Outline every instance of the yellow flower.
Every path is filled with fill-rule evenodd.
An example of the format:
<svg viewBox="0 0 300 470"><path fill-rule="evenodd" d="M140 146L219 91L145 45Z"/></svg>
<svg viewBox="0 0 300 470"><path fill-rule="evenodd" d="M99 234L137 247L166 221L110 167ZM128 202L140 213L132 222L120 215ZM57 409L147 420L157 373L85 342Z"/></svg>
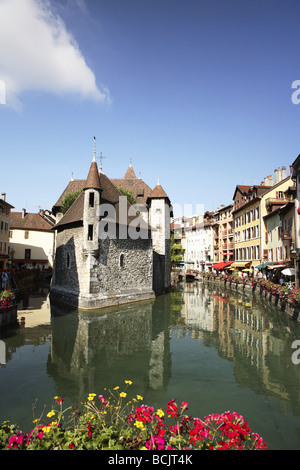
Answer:
<svg viewBox="0 0 300 470"><path fill-rule="evenodd" d="M160 417L163 417L164 415L164 411L163 413L162 409L158 409L157 411L157 415Z"/></svg>
<svg viewBox="0 0 300 470"><path fill-rule="evenodd" d="M142 422L140 421L136 421L134 424L136 427L142 430L145 430L145 428Z"/></svg>
<svg viewBox="0 0 300 470"><path fill-rule="evenodd" d="M139 400L143 400L143 397L139 395L137 395L137 399Z"/></svg>
<svg viewBox="0 0 300 470"><path fill-rule="evenodd" d="M132 381L128 380L125 380L125 383L129 385L132 385Z"/></svg>
<svg viewBox="0 0 300 470"><path fill-rule="evenodd" d="M117 386L112 390L118 390L119 388L119 386Z"/></svg>
<svg viewBox="0 0 300 470"><path fill-rule="evenodd" d="M34 420L31 422L36 423L40 421L40 419L39 418Z"/></svg>
<svg viewBox="0 0 300 470"><path fill-rule="evenodd" d="M93 400L96 395L95 393L90 393L88 397L88 401L93 401Z"/></svg>
<svg viewBox="0 0 300 470"><path fill-rule="evenodd" d="M51 428L49 427L43 427L42 430L44 433L49 433Z"/></svg>
<svg viewBox="0 0 300 470"><path fill-rule="evenodd" d="M144 446L139 449L141 450L149 450Z"/></svg>
<svg viewBox="0 0 300 470"><path fill-rule="evenodd" d="M124 392L121 392L120 395L121 398L124 398L128 395Z"/></svg>
<svg viewBox="0 0 300 470"><path fill-rule="evenodd" d="M51 417L55 415L55 413L56 412L52 411L48 413L47 416L48 417L50 418Z"/></svg>

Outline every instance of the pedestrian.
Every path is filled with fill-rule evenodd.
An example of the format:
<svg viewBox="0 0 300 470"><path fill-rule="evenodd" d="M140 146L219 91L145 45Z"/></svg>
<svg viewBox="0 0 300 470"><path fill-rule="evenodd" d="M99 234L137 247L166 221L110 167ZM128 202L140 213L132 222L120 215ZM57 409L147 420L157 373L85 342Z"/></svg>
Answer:
<svg viewBox="0 0 300 470"><path fill-rule="evenodd" d="M4 270L1 275L1 286L2 290L6 290L8 281L8 276L6 270Z"/></svg>

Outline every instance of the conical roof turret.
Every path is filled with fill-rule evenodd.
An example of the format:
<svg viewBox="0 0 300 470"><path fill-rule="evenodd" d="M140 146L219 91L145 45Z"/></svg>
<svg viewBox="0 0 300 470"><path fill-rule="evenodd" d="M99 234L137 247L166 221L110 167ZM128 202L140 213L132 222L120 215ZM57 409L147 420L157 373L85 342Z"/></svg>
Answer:
<svg viewBox="0 0 300 470"><path fill-rule="evenodd" d="M131 179L136 178L136 176L131 163L130 164L125 174L124 179Z"/></svg>
<svg viewBox="0 0 300 470"><path fill-rule="evenodd" d="M98 167L96 161L96 154L95 141L95 137L94 139L94 151L93 160L90 167L89 173L84 186L84 189L96 189L101 190L100 181Z"/></svg>

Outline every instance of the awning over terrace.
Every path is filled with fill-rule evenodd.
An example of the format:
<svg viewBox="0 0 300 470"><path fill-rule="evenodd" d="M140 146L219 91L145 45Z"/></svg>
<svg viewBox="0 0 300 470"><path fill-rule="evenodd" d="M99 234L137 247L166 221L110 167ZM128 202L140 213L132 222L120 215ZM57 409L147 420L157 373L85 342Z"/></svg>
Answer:
<svg viewBox="0 0 300 470"><path fill-rule="evenodd" d="M250 267L251 261L244 262L240 261L236 261L238 262L234 262L231 264L231 268L246 268Z"/></svg>
<svg viewBox="0 0 300 470"><path fill-rule="evenodd" d="M219 263L212 265L212 269L224 269L224 268L229 266L233 263L229 262L219 262Z"/></svg>

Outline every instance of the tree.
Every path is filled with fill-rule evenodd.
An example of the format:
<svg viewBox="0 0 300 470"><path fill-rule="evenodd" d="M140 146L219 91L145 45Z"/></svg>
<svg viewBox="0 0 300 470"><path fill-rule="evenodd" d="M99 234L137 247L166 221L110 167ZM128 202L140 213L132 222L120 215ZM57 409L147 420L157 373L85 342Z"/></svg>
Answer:
<svg viewBox="0 0 300 470"><path fill-rule="evenodd" d="M121 194L126 197L127 197L129 203L132 205L136 204L136 200L133 196L132 191L124 189L119 185L117 189L118 189Z"/></svg>
<svg viewBox="0 0 300 470"><path fill-rule="evenodd" d="M182 254L183 248L181 244L175 243L174 234L173 230L171 233L171 262L172 266L175 266L182 261Z"/></svg>
<svg viewBox="0 0 300 470"><path fill-rule="evenodd" d="M82 189L71 193L66 194L63 198L61 209L61 211L64 215L67 211L82 192Z"/></svg>

